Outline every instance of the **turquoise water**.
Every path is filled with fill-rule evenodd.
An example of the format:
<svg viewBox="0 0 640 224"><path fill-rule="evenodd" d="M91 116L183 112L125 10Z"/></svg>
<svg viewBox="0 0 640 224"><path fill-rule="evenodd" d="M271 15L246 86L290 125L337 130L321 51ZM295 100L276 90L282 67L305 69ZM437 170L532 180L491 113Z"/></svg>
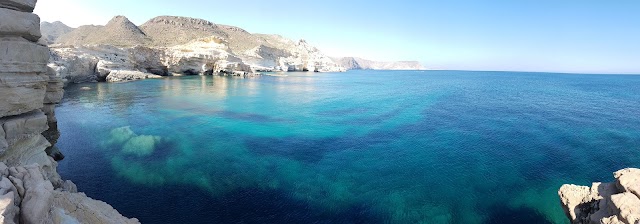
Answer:
<svg viewBox="0 0 640 224"><path fill-rule="evenodd" d="M557 189L564 183L588 184L594 180L611 181L613 170L640 165L638 149L640 145L640 76L594 75L576 75L541 73L432 71L381 72L377 71L354 71L345 73L291 73L286 77L229 78L225 77L181 77L113 84L101 83L69 86L57 114L62 135L58 145L67 158L59 164L62 177L73 180L89 196L108 202L125 215L139 218L144 223L567 223L557 196Z"/></svg>

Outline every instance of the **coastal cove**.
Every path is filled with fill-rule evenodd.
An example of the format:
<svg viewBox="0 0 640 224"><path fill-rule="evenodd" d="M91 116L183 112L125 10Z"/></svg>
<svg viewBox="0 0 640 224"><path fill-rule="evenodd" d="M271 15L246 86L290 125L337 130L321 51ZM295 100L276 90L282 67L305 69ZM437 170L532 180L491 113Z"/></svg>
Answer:
<svg viewBox="0 0 640 224"><path fill-rule="evenodd" d="M123 83L92 83L70 84L56 113L61 134L57 146L66 157L57 168L62 177L72 180L87 196L107 202L126 217L136 217L143 223L519 223L524 219L534 223L569 223L559 203L557 191L565 182L587 185L595 180L612 181L611 171L640 166L640 158L635 151L640 143L640 118L636 115L640 108L640 76L499 72L430 71L362 71L339 73L287 73L283 76L259 76L247 78L211 76L168 77Z"/></svg>

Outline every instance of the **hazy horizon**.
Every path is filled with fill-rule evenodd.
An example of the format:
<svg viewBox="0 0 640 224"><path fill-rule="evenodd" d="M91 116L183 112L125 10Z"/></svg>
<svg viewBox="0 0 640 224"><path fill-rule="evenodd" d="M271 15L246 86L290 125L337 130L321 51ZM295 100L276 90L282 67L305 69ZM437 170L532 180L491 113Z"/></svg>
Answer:
<svg viewBox="0 0 640 224"><path fill-rule="evenodd" d="M266 2L253 1L212 3L198 0L172 1L139 1L133 2L118 0L109 2L68 0L40 0L35 11L43 21L51 22L60 21L72 27L83 25L105 25L113 16L124 15L138 26L156 16L167 15L200 18L216 23L240 27L252 33L278 34L291 39L304 39L328 55L339 57L350 56L379 61L419 61L431 70L515 71L608 74L640 74L640 46L637 42L640 38L640 30L631 28L640 26L640 17L634 13L640 8L640 2L621 1L610 4L594 1L570 1L566 2L536 1L478 3L470 1L384 2L366 2L362 1L342 2L332 0L323 2L295 2L283 0ZM62 11L75 13L58 13Z"/></svg>

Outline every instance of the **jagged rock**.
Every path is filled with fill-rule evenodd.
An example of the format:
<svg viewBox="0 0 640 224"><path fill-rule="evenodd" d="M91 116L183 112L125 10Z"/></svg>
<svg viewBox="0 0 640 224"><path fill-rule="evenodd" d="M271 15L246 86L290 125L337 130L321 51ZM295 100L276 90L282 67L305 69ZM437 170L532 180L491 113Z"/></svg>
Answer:
<svg viewBox="0 0 640 224"><path fill-rule="evenodd" d="M603 224L624 223L633 224L640 223L640 199L637 194L637 190L640 185L640 169L625 169L614 173L616 179L616 183L594 183L591 188L587 187L572 185L563 185L558 192L563 209L572 223L605 223Z"/></svg>
<svg viewBox="0 0 640 224"><path fill-rule="evenodd" d="M52 220L48 212L53 199L52 192L54 189L52 183L48 181L45 181L45 177L42 173L39 166L34 165L23 167L19 167L10 169L10 175L22 180L24 191L24 196L20 207L21 221L25 223L41 223L47 220Z"/></svg>
<svg viewBox="0 0 640 224"><path fill-rule="evenodd" d="M56 161L60 161L64 159L65 157L59 150L56 146L52 146L45 149L46 154L51 157Z"/></svg>
<svg viewBox="0 0 640 224"><path fill-rule="evenodd" d="M616 208L615 212L618 213L618 219L625 223L640 223L640 199L634 194L630 192L625 192L620 194L614 195L611 198L615 208Z"/></svg>
<svg viewBox="0 0 640 224"><path fill-rule="evenodd" d="M39 164L44 171L48 178L55 186L61 185L63 181L56 170L57 164L53 159L46 154L45 149L52 145L41 135L36 136L21 140L10 146L4 154L0 156L0 161L4 162L9 166L13 167L22 166L33 164Z"/></svg>
<svg viewBox="0 0 640 224"><path fill-rule="evenodd" d="M136 219L129 219L121 215L112 207L108 204L104 202L92 199L81 193L76 193L57 191L53 191L53 207L50 212L52 216L52 221L49 223L91 223L100 224L111 223L126 224L141 223Z"/></svg>
<svg viewBox="0 0 640 224"><path fill-rule="evenodd" d="M629 192L634 194L638 197L640 197L640 169L632 168L628 168L615 172L613 176L617 179L616 183L619 189L624 189L624 191Z"/></svg>
<svg viewBox="0 0 640 224"><path fill-rule="evenodd" d="M65 181L60 188L54 189L54 185L50 181L38 164L33 165L8 168L8 172L0 176L0 204L0 210L4 223L112 223L139 223L138 219L129 219L120 215L117 211L107 204L103 202L91 199L82 193L77 193L77 187L70 181ZM0 167L5 165L0 162Z"/></svg>
<svg viewBox="0 0 640 224"><path fill-rule="evenodd" d="M61 189L64 191L66 191L72 193L78 193L78 191L77 187L72 181L68 180L66 180L62 185Z"/></svg>
<svg viewBox="0 0 640 224"><path fill-rule="evenodd" d="M121 82L125 81L138 80L152 78L162 78L162 76L155 75L150 73L146 73L137 71L131 71L117 70L115 71L111 71L107 77L107 79L106 77L107 82Z"/></svg>
<svg viewBox="0 0 640 224"><path fill-rule="evenodd" d="M21 199L18 193L17 189L10 180L6 177L9 173L0 176L0 223L18 223L19 221L20 205Z"/></svg>
<svg viewBox="0 0 640 224"><path fill-rule="evenodd" d="M56 105L54 104L45 104L42 109L42 110L45 114L47 117L49 123L56 122L57 122L57 118L55 116L55 109Z"/></svg>

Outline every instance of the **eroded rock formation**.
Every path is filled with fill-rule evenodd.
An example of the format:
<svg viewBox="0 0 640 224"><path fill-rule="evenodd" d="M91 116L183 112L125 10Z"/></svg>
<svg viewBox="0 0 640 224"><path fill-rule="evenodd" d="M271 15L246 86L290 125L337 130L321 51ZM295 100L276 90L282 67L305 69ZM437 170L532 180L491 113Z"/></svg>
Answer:
<svg viewBox="0 0 640 224"><path fill-rule="evenodd" d="M640 223L640 169L629 168L615 172L613 176L617 179L615 183L593 183L591 187L572 185L563 185L558 192L562 206L567 216L572 223L597 224L601 223L608 224L620 223L633 224Z"/></svg>
<svg viewBox="0 0 640 224"><path fill-rule="evenodd" d="M136 219L125 218L105 203L91 199L80 193L71 181L63 181L56 170L58 162L46 152L59 159L63 157L51 144L56 142L59 135L55 115L55 105L61 101L63 96L63 80L57 76L55 71L47 67L49 59L49 49L41 38L39 17L32 13L36 3L36 0L0 0L0 7L0 217L0 223L137 223Z"/></svg>
<svg viewBox="0 0 640 224"><path fill-rule="evenodd" d="M143 46L127 47L117 47L109 45L88 45L76 47L69 46L63 47L53 47L49 66L55 70L58 76L69 82L78 83L84 82L103 81L115 82L174 75L211 75L215 73L226 74L233 74L240 72L244 75L253 75L254 73L251 67L229 52L224 40L214 37L208 37L195 40L186 44L169 47L147 47Z"/></svg>

